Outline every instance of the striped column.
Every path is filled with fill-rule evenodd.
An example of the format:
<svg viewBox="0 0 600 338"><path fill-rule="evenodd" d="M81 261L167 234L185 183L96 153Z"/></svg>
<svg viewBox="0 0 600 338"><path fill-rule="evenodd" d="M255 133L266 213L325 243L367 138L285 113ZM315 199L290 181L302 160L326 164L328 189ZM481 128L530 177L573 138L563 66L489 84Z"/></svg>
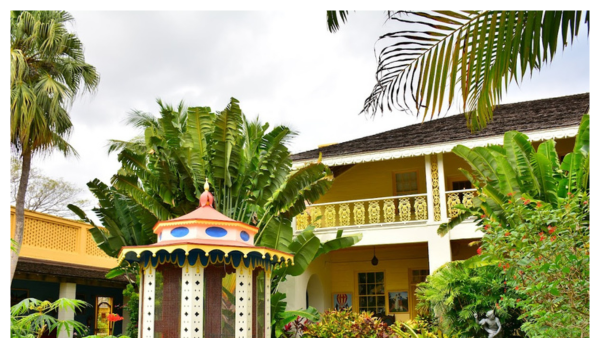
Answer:
<svg viewBox="0 0 600 338"><path fill-rule="evenodd" d="M182 269L182 281L181 304L181 321L180 338L203 338L203 310L204 268L198 259L195 266L189 265L187 259Z"/></svg>
<svg viewBox="0 0 600 338"><path fill-rule="evenodd" d="M252 330L252 302L251 304L252 288L251 284L252 276L252 271L241 264L236 271L236 307L235 336L237 338L250 338Z"/></svg>
<svg viewBox="0 0 600 338"><path fill-rule="evenodd" d="M139 328L141 332L141 336L144 338L154 338L154 325L155 297L155 277L156 269L151 266L151 264L144 270L143 281L143 317L143 321Z"/></svg>
<svg viewBox="0 0 600 338"><path fill-rule="evenodd" d="M271 337L271 270L265 270L265 329L266 327L265 337L267 338Z"/></svg>

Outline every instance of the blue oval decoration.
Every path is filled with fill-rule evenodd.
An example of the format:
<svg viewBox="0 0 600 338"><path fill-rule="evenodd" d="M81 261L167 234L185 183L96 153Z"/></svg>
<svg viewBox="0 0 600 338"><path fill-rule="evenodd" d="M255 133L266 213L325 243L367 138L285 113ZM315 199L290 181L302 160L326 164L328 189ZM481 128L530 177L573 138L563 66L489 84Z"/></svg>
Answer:
<svg viewBox="0 0 600 338"><path fill-rule="evenodd" d="M206 234L211 237L215 237L218 238L227 235L227 230L224 229L219 227L210 227L205 230Z"/></svg>
<svg viewBox="0 0 600 338"><path fill-rule="evenodd" d="M240 236L243 241L248 241L250 237L249 234L245 231L241 231Z"/></svg>
<svg viewBox="0 0 600 338"><path fill-rule="evenodd" d="M179 227L172 229L171 232L170 232L173 237L177 237L178 238L186 236L189 232L189 229L185 227Z"/></svg>

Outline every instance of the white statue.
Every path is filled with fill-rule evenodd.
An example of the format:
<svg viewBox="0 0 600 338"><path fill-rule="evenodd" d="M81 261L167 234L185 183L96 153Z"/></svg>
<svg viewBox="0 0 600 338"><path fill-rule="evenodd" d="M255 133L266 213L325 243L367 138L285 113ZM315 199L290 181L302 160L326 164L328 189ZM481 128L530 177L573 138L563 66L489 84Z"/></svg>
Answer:
<svg viewBox="0 0 600 338"><path fill-rule="evenodd" d="M478 323L483 326L484 330L488 333L488 338L502 338L501 328L501 324L499 318L495 317L493 309L486 313L486 318L482 319ZM479 318L476 312L474 315L476 320Z"/></svg>

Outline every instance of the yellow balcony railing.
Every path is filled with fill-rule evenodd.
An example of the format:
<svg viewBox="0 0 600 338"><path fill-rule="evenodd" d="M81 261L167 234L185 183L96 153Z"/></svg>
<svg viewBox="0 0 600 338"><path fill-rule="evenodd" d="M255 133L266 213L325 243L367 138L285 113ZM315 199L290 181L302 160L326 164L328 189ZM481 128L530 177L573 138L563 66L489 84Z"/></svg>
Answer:
<svg viewBox="0 0 600 338"><path fill-rule="evenodd" d="M39 259L105 268L112 268L117 266L117 259L105 254L96 244L88 230L92 225L81 222L26 210L25 215L25 222L22 247L19 256ZM11 239L14 235L15 223L15 208L11 206Z"/></svg>
<svg viewBox="0 0 600 338"><path fill-rule="evenodd" d="M446 194L447 205L448 217L452 218L456 217L462 213L463 211L453 208L455 205L462 204L466 207L473 207L473 199L476 193L476 189L464 189L462 190L447 191Z"/></svg>
<svg viewBox="0 0 600 338"><path fill-rule="evenodd" d="M327 228L343 226L405 222L428 220L427 194L416 194L414 195L396 196L368 199L344 201L328 203L316 204L310 206L296 217L296 229L301 230L310 225L320 228Z"/></svg>

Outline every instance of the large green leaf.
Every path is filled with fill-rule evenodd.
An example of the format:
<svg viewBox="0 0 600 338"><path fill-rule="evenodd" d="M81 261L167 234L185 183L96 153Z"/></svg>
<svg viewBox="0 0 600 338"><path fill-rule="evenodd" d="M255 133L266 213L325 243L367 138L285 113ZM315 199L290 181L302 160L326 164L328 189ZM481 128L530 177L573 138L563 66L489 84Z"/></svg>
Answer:
<svg viewBox="0 0 600 338"><path fill-rule="evenodd" d="M294 254L294 265L287 267L286 272L293 276L301 275L315 258L320 248L321 243L318 237L315 236L313 232L313 227L308 227L295 237L291 244L290 243L289 248Z"/></svg>
<svg viewBox="0 0 600 338"><path fill-rule="evenodd" d="M589 153L590 142L589 127L589 113L582 116L579 128L574 147L573 152L576 153L581 153L585 155Z"/></svg>
<svg viewBox="0 0 600 338"><path fill-rule="evenodd" d="M540 153L534 153L531 160L537 180L540 184L540 193L539 198L545 201L551 203L555 207L557 206L558 202L556 191L557 189L557 182L553 175L553 171L552 164L548 158L544 154Z"/></svg>

